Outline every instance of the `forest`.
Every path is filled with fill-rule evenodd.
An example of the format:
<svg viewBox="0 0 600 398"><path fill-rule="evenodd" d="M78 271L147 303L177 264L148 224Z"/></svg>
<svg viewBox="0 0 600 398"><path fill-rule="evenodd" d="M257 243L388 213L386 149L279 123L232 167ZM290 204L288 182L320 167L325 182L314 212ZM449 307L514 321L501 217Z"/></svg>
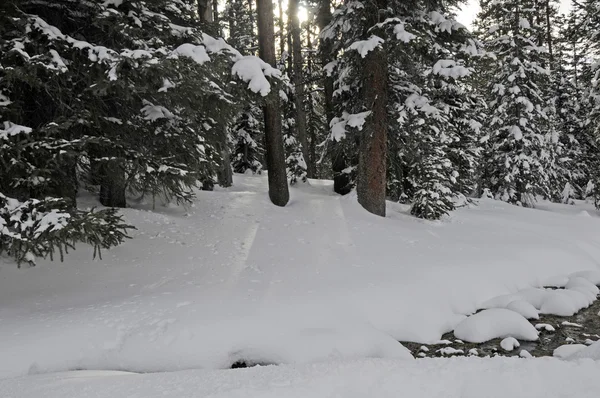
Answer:
<svg viewBox="0 0 600 398"><path fill-rule="evenodd" d="M256 0L5 0L0 3L0 252L20 263L35 264L37 257L62 256L80 241L95 246L94 254L123 242L134 227L123 220L118 210L139 202L190 204L197 191L231 186L233 174L268 174L270 199L275 206L287 205L289 185L306 184L309 179L332 179L334 192L343 196L355 191L364 210L380 216L386 215L386 200L409 205L412 216L437 220L474 198L487 197L525 207L535 207L537 198L565 204L581 199L600 203L600 86L600 4L594 0L573 0L569 14L560 14L558 0L484 0L473 26L466 27L455 21L462 1L420 0ZM100 205L90 209L77 205L81 195L95 195Z"/></svg>

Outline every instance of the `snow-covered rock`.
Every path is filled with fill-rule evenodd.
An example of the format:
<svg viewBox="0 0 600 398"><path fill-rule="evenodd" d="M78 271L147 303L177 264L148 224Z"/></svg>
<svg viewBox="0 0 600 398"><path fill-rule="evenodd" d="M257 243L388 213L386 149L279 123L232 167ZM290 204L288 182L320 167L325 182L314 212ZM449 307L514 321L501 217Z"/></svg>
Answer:
<svg viewBox="0 0 600 398"><path fill-rule="evenodd" d="M511 351L518 347L520 347L520 343L515 338L511 337L507 337L502 340L500 344L501 348L505 350L506 351Z"/></svg>
<svg viewBox="0 0 600 398"><path fill-rule="evenodd" d="M527 319L539 319L539 315L538 311L534 306L527 302L523 300L516 300L509 303L506 307L506 309L513 311L518 313Z"/></svg>
<svg viewBox="0 0 600 398"><path fill-rule="evenodd" d="M600 340L592 343L591 345L587 346L584 345L582 348L569 356L568 359L572 360L583 359L592 359L596 361L600 361Z"/></svg>
<svg viewBox="0 0 600 398"><path fill-rule="evenodd" d="M553 356L558 358L565 359L570 357L574 354L586 348L589 348L585 345L581 344L567 344L557 347L553 352Z"/></svg>
<svg viewBox="0 0 600 398"><path fill-rule="evenodd" d="M497 308L484 310L467 318L457 325L454 331L456 337L468 342L479 343L491 340L497 338L513 337L521 340L534 341L538 339L538 332L522 315L510 310Z"/></svg>

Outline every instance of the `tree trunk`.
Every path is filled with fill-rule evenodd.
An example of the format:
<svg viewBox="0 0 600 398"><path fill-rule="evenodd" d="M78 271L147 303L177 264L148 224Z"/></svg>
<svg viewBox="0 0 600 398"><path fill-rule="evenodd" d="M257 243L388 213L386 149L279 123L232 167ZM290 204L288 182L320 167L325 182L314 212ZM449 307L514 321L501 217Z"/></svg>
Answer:
<svg viewBox="0 0 600 398"><path fill-rule="evenodd" d="M316 147L317 141L314 122L311 127L307 127L307 135L309 139L309 159L307 162L308 167L307 174L309 178L320 178L316 165L317 163ZM309 23L307 23L307 47L311 55L314 50L312 38L311 27ZM313 77L313 65L312 56L309 56L307 62L307 68L309 76ZM315 111L313 106L314 104L312 99L309 93L308 103L307 101L309 114L314 116Z"/></svg>
<svg viewBox="0 0 600 398"><path fill-rule="evenodd" d="M125 173L121 166L115 162L104 162L100 168L100 187L99 200L102 205L109 207L118 207L122 208L126 207L126 199L125 194L126 188Z"/></svg>
<svg viewBox="0 0 600 398"><path fill-rule="evenodd" d="M216 22L214 23L217 24L217 29L219 37L220 36L222 36L221 28L220 23L220 19L218 7L218 0L212 0L212 22Z"/></svg>
<svg viewBox="0 0 600 398"><path fill-rule="evenodd" d="M363 78L363 88L365 104L370 107L371 113L368 117L362 131L359 148L359 156L357 189L358 201L367 211L380 216L385 216L386 212L387 154L387 60L384 48L377 48L367 54L364 59ZM366 24L370 27L379 21L379 9L385 9L387 0L377 0L377 7L373 9L371 19L373 23Z"/></svg>
<svg viewBox="0 0 600 398"><path fill-rule="evenodd" d="M307 174L309 178L314 178L314 167L312 167L308 149L306 113L304 106L305 92L303 78L303 60L302 53L301 30L298 14L298 4L299 0L289 0L288 9L292 41L293 82L295 89L294 97L295 107L295 113L296 131L304 159L307 165Z"/></svg>
<svg viewBox="0 0 600 398"><path fill-rule="evenodd" d="M289 195L286 172L283 139L281 129L281 113L280 109L279 96L277 92L272 92L264 108L265 130L265 138L266 160L268 172L269 196L273 204L280 206L285 206L289 199ZM276 63L273 18L273 7L272 0L257 0L258 25L259 43L259 55L266 62L274 67Z"/></svg>
<svg viewBox="0 0 600 398"><path fill-rule="evenodd" d="M210 0L197 0L198 10L198 14L200 22L212 22L213 20L212 7L212 1Z"/></svg>
<svg viewBox="0 0 600 398"><path fill-rule="evenodd" d="M218 184L223 187L229 187L233 185L233 175L231 165L231 159L229 147L226 144L222 150L221 149L222 164L217 176L218 178Z"/></svg>
<svg viewBox="0 0 600 398"><path fill-rule="evenodd" d="M334 141L330 141L328 150L330 155L334 182L334 192L344 195L351 191L351 185L350 176L343 172L347 166L345 154L341 145ZM333 101L334 83L332 77L325 74L324 81L325 110L327 123L327 128L329 128L329 124L335 116ZM320 0L317 21L321 32L328 24L332 19L331 10L331 0ZM332 54L332 48L331 41L319 37L319 48L322 67L324 67L333 60L335 54Z"/></svg>
<svg viewBox="0 0 600 398"><path fill-rule="evenodd" d="M279 18L278 22L279 34L279 48L280 53L279 55L281 58L283 64L285 61L283 58L285 51L285 46L284 23L283 0L278 0L278 6ZM258 10L258 3L257 5L257 12Z"/></svg>
<svg viewBox="0 0 600 398"><path fill-rule="evenodd" d="M549 56L549 61L550 65L549 69L553 69L554 67L553 63L554 64L552 36L552 30L550 14L551 10L550 4L550 0L546 0L546 30L548 46Z"/></svg>

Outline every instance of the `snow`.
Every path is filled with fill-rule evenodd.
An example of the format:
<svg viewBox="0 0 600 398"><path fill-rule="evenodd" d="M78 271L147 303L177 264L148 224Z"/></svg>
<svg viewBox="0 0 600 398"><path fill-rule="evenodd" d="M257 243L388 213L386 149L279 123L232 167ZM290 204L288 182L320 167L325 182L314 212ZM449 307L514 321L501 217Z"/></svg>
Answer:
<svg viewBox="0 0 600 398"><path fill-rule="evenodd" d="M405 25L402 23L394 25L394 34L396 35L396 39L401 41L405 43L408 43L417 37L415 35L405 30Z"/></svg>
<svg viewBox="0 0 600 398"><path fill-rule="evenodd" d="M539 319L539 314L537 309L532 305L528 302L523 300L516 300L510 302L506 307L506 309L516 312L528 319Z"/></svg>
<svg viewBox="0 0 600 398"><path fill-rule="evenodd" d="M526 301L538 310L550 292L541 288L542 282L559 274L591 281L598 276L597 260L600 256L600 220L592 204L550 205L541 210L523 208L488 199L478 200L436 223L414 219L401 204L388 203L388 217L381 218L365 213L353 195L342 197L332 194L332 182L311 180L309 185L291 189L291 202L282 209L269 204L265 176L235 176L233 188L199 193L192 207L158 206L153 213L151 203L122 210L127 222L137 226L130 240L93 261L90 249L82 245L68 255L64 263L38 259L36 268L17 269L16 265L0 258L0 378L76 369L151 372L224 368L239 360L262 363L284 363L294 365L285 369L310 369L315 361L339 361L370 357L404 360L393 369L420 369L398 341L436 342L465 319L462 328L479 339L499 335L523 340L534 339L535 328L516 312L503 308L489 309L467 318L489 300ZM568 300L582 303L590 298L583 292L573 291L577 297L567 295ZM476 321L490 311L511 315L492 316L485 322ZM81 197L82 206L98 206L93 199ZM526 339L513 330L524 323L530 326L521 329ZM577 217L579 211L587 210L593 217ZM36 376L24 384L34 389ZM574 289L584 286L573 279ZM464 327L470 323L483 329ZM458 333L457 339L470 341Z"/></svg>
<svg viewBox="0 0 600 398"><path fill-rule="evenodd" d="M550 398L568 397L595 398L600 390L600 363L591 361L562 361L554 359L538 359L500 358L484 359L471 357L465 358L423 359L418 361L404 361L372 359L300 365L270 366L233 370L189 370L177 372L150 374L130 374L123 372L84 371L32 376L16 379L0 380L0 395L4 397L35 398L113 398L118 397L173 398L211 397L228 398L250 397L255 398L290 398L363 397L396 398L400 396L415 398L505 398L509 397Z"/></svg>
<svg viewBox="0 0 600 398"><path fill-rule="evenodd" d="M456 61L452 60L438 60L431 70L435 74L447 77L455 78L455 79L463 77L468 76L470 73L469 69L461 65L457 65Z"/></svg>
<svg viewBox="0 0 600 398"><path fill-rule="evenodd" d="M3 123L3 127L0 127L0 140L13 136L20 134L27 134L31 133L32 129L28 127L15 124L11 122L6 121Z"/></svg>
<svg viewBox="0 0 600 398"><path fill-rule="evenodd" d="M201 65L211 60L206 50L206 48L202 45L196 45L189 43L183 43L172 52L171 57L175 58L182 57L186 57L191 59L195 62Z"/></svg>
<svg viewBox="0 0 600 398"><path fill-rule="evenodd" d="M263 96L267 96L270 91L271 86L266 77L267 76L279 77L281 73L275 68L255 56L245 56L235 62L232 69L232 73L248 83L248 88L255 93L259 93Z"/></svg>
<svg viewBox="0 0 600 398"><path fill-rule="evenodd" d="M550 324L542 323L538 323L540 324L536 324L535 327L538 330L542 330L542 329L549 332L555 332L556 329L551 325Z"/></svg>
<svg viewBox="0 0 600 398"><path fill-rule="evenodd" d="M600 362L600 340L595 342L588 346L585 346L576 352L572 353L568 358L569 360L590 359Z"/></svg>
<svg viewBox="0 0 600 398"><path fill-rule="evenodd" d="M162 106L147 103L141 110L141 112L144 116L144 120L155 121L161 119L171 119L175 117L169 110Z"/></svg>
<svg viewBox="0 0 600 398"><path fill-rule="evenodd" d="M511 337L508 337L503 339L500 343L501 348L506 351L511 351L515 349L516 348L520 347L520 343L515 338Z"/></svg>
<svg viewBox="0 0 600 398"><path fill-rule="evenodd" d="M349 114L346 112L343 113L342 117L336 117L332 119L330 123L331 129L331 139L338 142L344 138L346 134L346 127L350 127L355 128L361 131L363 127L367 117L371 114L371 111L366 111L356 114Z"/></svg>
<svg viewBox="0 0 600 398"><path fill-rule="evenodd" d="M582 350L586 348L587 348L587 346L582 344L568 344L557 347L553 352L553 356L558 358L565 359Z"/></svg>
<svg viewBox="0 0 600 398"><path fill-rule="evenodd" d="M375 35L371 35L367 40L354 41L348 49L357 51L360 54L361 58L365 58L368 53L376 49L376 48L380 48L382 43L384 43L384 39Z"/></svg>
<svg viewBox="0 0 600 398"><path fill-rule="evenodd" d="M479 343L497 338L512 337L523 340L534 341L538 339L538 333L535 328L523 317L518 313L505 309L496 308L484 310L467 318L457 325L454 331L455 336L460 339L468 342Z"/></svg>

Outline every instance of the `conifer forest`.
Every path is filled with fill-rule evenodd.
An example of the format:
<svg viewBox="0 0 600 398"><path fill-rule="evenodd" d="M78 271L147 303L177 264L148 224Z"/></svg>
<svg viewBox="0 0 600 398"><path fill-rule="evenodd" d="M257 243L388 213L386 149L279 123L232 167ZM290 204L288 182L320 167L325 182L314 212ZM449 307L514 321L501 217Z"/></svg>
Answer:
<svg viewBox="0 0 600 398"><path fill-rule="evenodd" d="M600 398L600 0L0 0L0 398Z"/></svg>

